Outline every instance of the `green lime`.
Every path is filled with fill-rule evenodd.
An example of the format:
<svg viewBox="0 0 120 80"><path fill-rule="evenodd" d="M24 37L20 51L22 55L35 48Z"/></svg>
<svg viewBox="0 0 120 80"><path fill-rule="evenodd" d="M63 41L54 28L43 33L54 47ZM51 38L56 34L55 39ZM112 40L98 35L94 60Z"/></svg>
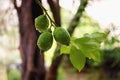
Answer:
<svg viewBox="0 0 120 80"><path fill-rule="evenodd" d="M46 15L44 14L42 15L41 15L36 18L35 19L35 26L36 30L40 31L38 32L43 32L44 31L48 28L49 24L49 21Z"/></svg>
<svg viewBox="0 0 120 80"><path fill-rule="evenodd" d="M68 32L68 31L61 27L57 27L54 31L53 33L54 37L57 42L65 45L69 45L70 41L70 36Z"/></svg>
<svg viewBox="0 0 120 80"><path fill-rule="evenodd" d="M37 43L38 47L42 50L46 51L50 49L53 43L53 38L52 33L48 32L50 31L46 31L42 33L39 37Z"/></svg>

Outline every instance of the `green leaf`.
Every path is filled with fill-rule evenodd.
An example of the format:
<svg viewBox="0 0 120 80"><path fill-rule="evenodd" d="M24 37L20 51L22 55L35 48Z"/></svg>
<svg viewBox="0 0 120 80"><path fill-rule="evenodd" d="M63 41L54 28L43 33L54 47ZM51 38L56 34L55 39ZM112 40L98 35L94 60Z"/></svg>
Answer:
<svg viewBox="0 0 120 80"><path fill-rule="evenodd" d="M83 35L86 37L92 38L91 39L96 41L97 42L101 43L102 41L106 39L107 35L108 34L98 32L94 32L96 33L88 34L88 33Z"/></svg>
<svg viewBox="0 0 120 80"><path fill-rule="evenodd" d="M79 50L90 52L88 51L92 51L99 50L100 46L100 44L92 40L87 37L82 37L84 38L79 38L75 40L74 39L74 43L81 49Z"/></svg>
<svg viewBox="0 0 120 80"><path fill-rule="evenodd" d="M69 54L70 52L70 46L63 45L62 47L61 45L60 53L63 54Z"/></svg>
<svg viewBox="0 0 120 80"><path fill-rule="evenodd" d="M99 51L95 51L91 53L85 53L84 55L90 59L94 59L92 60L99 62L101 61L100 52Z"/></svg>
<svg viewBox="0 0 120 80"><path fill-rule="evenodd" d="M86 60L85 56L83 55L81 51L74 46L71 46L70 53L70 60L74 67L80 71L84 68Z"/></svg>
<svg viewBox="0 0 120 80"><path fill-rule="evenodd" d="M77 43L82 44L86 43L86 42L90 41L90 38L88 37L81 37L83 38L78 38L73 40L75 43L77 40Z"/></svg>
<svg viewBox="0 0 120 80"><path fill-rule="evenodd" d="M82 37L84 38L79 38L73 41L74 45L78 47L76 48L81 50L80 51L85 55L83 56L90 58L88 59L92 59L96 61L100 61L100 54L99 50L100 46L100 43L96 42L95 41L90 39L87 37Z"/></svg>
<svg viewBox="0 0 120 80"><path fill-rule="evenodd" d="M100 62L101 60L101 58L100 51L95 51L91 54L93 55L91 56L94 61Z"/></svg>
<svg viewBox="0 0 120 80"><path fill-rule="evenodd" d="M92 34L94 39L99 42L101 42L106 39L107 35L104 33L96 32Z"/></svg>

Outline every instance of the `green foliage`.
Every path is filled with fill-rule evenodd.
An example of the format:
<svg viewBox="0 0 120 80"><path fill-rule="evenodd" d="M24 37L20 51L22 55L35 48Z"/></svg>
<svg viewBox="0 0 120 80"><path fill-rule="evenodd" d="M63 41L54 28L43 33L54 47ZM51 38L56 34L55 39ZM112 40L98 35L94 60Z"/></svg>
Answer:
<svg viewBox="0 0 120 80"><path fill-rule="evenodd" d="M84 68L86 60L86 59L83 53L78 49L74 46L71 46L70 53L70 60L74 67L80 71Z"/></svg>
<svg viewBox="0 0 120 80"><path fill-rule="evenodd" d="M104 63L109 61L110 62L109 65L110 63L109 67L113 67L112 68L117 66L115 65L119 65L120 66L119 62L120 64L120 47L116 47L118 48L111 49L107 49L103 50L102 57L103 60L102 61L103 65Z"/></svg>
<svg viewBox="0 0 120 80"><path fill-rule="evenodd" d="M93 26L95 29L95 27L99 27L98 23L90 17L88 16L86 12L83 12L81 19L82 20L79 25L82 26Z"/></svg>
<svg viewBox="0 0 120 80"><path fill-rule="evenodd" d="M86 58L93 59L95 61L100 62L101 59L100 54L100 44L104 39L105 41L105 39L107 35L103 33L97 32L90 34L85 34L83 37L79 38L73 39L68 47L66 46L62 46L61 49L61 53L70 54L70 60L74 67L78 69L79 71L82 70L82 69L85 64Z"/></svg>
<svg viewBox="0 0 120 80"><path fill-rule="evenodd" d="M105 40L105 48L113 48L115 43L119 44L120 40L116 37L115 36L113 37L109 36L109 38Z"/></svg>
<svg viewBox="0 0 120 80"><path fill-rule="evenodd" d="M60 53L63 54L64 53L65 54L69 54L70 52L70 46L63 45L62 47L61 45Z"/></svg>
<svg viewBox="0 0 120 80"><path fill-rule="evenodd" d="M63 28L62 27L58 27L57 29L56 27L53 33L55 40L60 43L64 45L69 45L70 41L70 36L68 32L69 31L67 31Z"/></svg>
<svg viewBox="0 0 120 80"><path fill-rule="evenodd" d="M10 69L10 71L8 73L8 80L21 80L21 76L19 71L15 69Z"/></svg>
<svg viewBox="0 0 120 80"><path fill-rule="evenodd" d="M83 35L90 38L93 38L96 42L101 43L107 36L108 35L103 33L97 32L96 32L91 35L87 34Z"/></svg>

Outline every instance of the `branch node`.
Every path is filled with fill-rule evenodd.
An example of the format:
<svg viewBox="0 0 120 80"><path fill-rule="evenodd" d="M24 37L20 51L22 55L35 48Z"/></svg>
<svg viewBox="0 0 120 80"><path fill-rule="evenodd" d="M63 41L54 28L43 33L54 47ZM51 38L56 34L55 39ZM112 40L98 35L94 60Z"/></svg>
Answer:
<svg viewBox="0 0 120 80"><path fill-rule="evenodd" d="M13 0L14 7L17 11L21 11L19 10L22 8L17 6L17 1L15 0Z"/></svg>

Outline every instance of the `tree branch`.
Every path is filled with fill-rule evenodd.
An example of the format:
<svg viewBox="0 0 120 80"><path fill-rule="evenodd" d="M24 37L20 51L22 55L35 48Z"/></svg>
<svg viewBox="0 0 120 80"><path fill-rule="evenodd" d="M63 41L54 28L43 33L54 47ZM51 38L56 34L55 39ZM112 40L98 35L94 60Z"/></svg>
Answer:
<svg viewBox="0 0 120 80"><path fill-rule="evenodd" d="M71 21L69 26L68 31L70 34L71 36L72 34L73 33L76 26L78 26L80 18L81 18L82 14L85 9L86 6L88 2L88 0L81 0L81 3L75 15Z"/></svg>
<svg viewBox="0 0 120 80"><path fill-rule="evenodd" d="M58 26L61 26L61 24L60 11L59 0L47 0L50 6L51 10L52 11L55 22Z"/></svg>
<svg viewBox="0 0 120 80"><path fill-rule="evenodd" d="M58 56L60 57L54 58L52 59L52 63L49 69L47 76L47 80L57 80L58 70L58 69L63 57L63 55ZM55 54L59 54L60 52L60 45L57 45L57 47L54 53Z"/></svg>
<svg viewBox="0 0 120 80"><path fill-rule="evenodd" d="M13 3L15 8L19 13L21 11L21 7L18 7L17 5L17 1L15 0L13 0Z"/></svg>

